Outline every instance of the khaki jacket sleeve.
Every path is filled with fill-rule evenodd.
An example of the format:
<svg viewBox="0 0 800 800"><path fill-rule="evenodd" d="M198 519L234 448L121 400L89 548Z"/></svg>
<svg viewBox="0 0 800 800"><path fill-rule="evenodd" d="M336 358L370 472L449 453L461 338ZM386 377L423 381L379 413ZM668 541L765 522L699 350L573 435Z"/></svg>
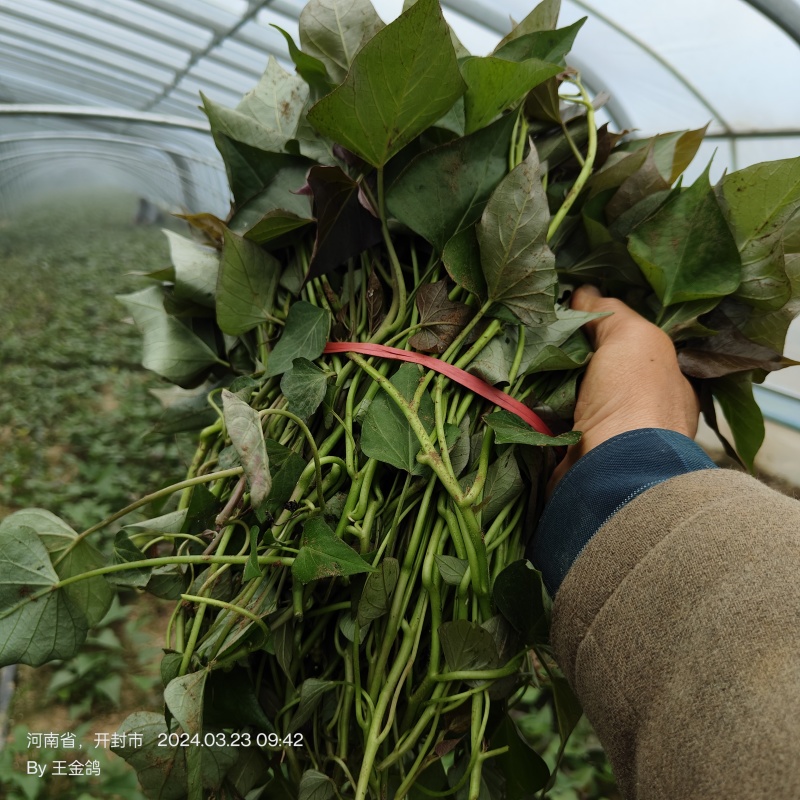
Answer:
<svg viewBox="0 0 800 800"><path fill-rule="evenodd" d="M707 470L677 476L644 492L618 512L592 538L569 571L555 598L552 638L556 656L608 752L624 796L630 800L800 800L800 503L777 493L747 475L727 470Z"/></svg>

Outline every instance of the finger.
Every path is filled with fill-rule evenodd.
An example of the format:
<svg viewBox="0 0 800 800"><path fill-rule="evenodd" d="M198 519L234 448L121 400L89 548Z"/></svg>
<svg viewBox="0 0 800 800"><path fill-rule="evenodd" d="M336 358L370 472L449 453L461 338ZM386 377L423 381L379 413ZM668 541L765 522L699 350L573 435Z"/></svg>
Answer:
<svg viewBox="0 0 800 800"><path fill-rule="evenodd" d="M590 285L582 285L572 295L570 305L572 309L593 313L604 313L609 315L588 322L583 327L595 349L601 345L608 337L619 334L623 328L628 327L632 324L640 324L650 327L648 322L620 300L603 297L597 287Z"/></svg>

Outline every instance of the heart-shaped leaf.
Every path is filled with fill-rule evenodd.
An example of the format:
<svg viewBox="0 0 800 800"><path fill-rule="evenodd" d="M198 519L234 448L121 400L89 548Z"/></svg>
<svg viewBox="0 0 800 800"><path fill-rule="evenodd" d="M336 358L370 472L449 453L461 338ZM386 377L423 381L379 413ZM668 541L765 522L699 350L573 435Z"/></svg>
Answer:
<svg viewBox="0 0 800 800"><path fill-rule="evenodd" d="M421 0L372 37L356 55L342 84L315 105L308 113L308 119L319 132L346 147L374 166L381 167L398 151L447 112L464 90L448 28L437 0Z"/></svg>
<svg viewBox="0 0 800 800"><path fill-rule="evenodd" d="M246 403L227 390L222 390L223 412L226 428L242 465L250 487L251 505L255 508L259 507L270 493L272 481L264 436L260 418L257 412Z"/></svg>
<svg viewBox="0 0 800 800"><path fill-rule="evenodd" d="M256 244L226 230L224 237L224 246L217 288L217 302L216 311L218 325L223 332L233 335L243 334L272 317L275 294L280 276L280 266L277 260L263 250Z"/></svg>
<svg viewBox="0 0 800 800"><path fill-rule="evenodd" d="M321 355L328 340L331 318L327 311L304 301L298 301L291 306L281 337L269 356L266 373L267 377L284 373L291 368L294 359L303 358L312 361Z"/></svg>
<svg viewBox="0 0 800 800"><path fill-rule="evenodd" d="M179 385L191 382L198 374L219 361L217 354L199 337L180 321L166 312L162 290L155 285L136 292L116 297L128 308L143 337L143 351L142 366Z"/></svg>
<svg viewBox="0 0 800 800"><path fill-rule="evenodd" d="M344 542L336 536L334 532L321 517L314 517L306 522L301 540L301 548L292 565L292 575L303 584L324 578L350 575L374 571L373 567Z"/></svg>
<svg viewBox="0 0 800 800"><path fill-rule="evenodd" d="M488 299L506 307L526 325L533 326L552 323L555 319L555 287L556 283L555 258L546 243L550 215L539 172L539 165L535 149L531 148L529 156L510 172L490 197L477 229L483 271L486 281Z"/></svg>

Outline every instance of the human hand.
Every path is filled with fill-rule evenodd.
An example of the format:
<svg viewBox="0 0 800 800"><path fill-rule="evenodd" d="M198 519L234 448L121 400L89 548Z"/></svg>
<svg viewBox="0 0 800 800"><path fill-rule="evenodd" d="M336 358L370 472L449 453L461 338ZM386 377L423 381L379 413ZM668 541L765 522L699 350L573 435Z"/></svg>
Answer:
<svg viewBox="0 0 800 800"><path fill-rule="evenodd" d="M643 428L656 428L672 430L693 438L696 434L699 416L699 401L692 387L680 371L674 346L668 335L642 317L620 300L602 297L597 288L587 285L579 288L571 298L572 309L590 312L612 312L612 314L589 322L583 328L595 350L580 387L574 418L574 428L584 433L580 442L568 448L567 454L554 472L548 487L549 492L578 459L605 441L621 433Z"/></svg>

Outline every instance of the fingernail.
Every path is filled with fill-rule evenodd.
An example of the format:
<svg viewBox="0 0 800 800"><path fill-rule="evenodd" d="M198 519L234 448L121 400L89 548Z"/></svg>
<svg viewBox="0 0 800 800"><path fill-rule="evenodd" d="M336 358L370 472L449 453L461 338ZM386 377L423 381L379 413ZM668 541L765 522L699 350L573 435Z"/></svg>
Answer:
<svg viewBox="0 0 800 800"><path fill-rule="evenodd" d="M600 291L596 286L590 284L586 284L581 286L579 290L586 293L596 297L601 297L602 295Z"/></svg>

